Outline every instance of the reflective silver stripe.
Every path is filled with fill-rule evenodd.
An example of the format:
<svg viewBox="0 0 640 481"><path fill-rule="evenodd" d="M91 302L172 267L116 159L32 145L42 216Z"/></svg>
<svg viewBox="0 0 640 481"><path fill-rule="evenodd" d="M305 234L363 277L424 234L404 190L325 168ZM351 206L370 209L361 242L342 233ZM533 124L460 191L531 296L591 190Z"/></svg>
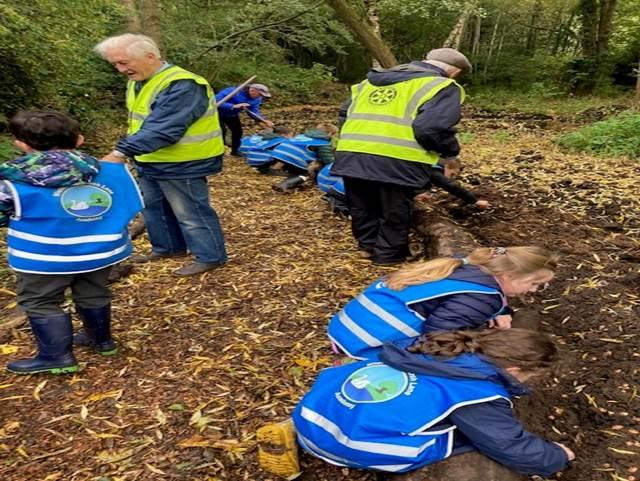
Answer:
<svg viewBox="0 0 640 481"><path fill-rule="evenodd" d="M381 341L374 337L359 326L358 326L343 310L339 312L338 317L341 323L352 333L362 341L371 347L374 347L382 345Z"/></svg>
<svg viewBox="0 0 640 481"><path fill-rule="evenodd" d="M320 414L306 407L302 407L300 413L303 418L319 427L331 435L339 443L351 449L377 454L408 457L413 458L417 457L428 447L434 444L436 440L431 440L421 446L415 447L392 444L363 441L359 441L351 439L342 432L339 426Z"/></svg>
<svg viewBox="0 0 640 481"><path fill-rule="evenodd" d="M409 337L415 337L420 336L421 333L417 331L407 324L382 308L373 302L363 294L359 294L355 299L367 310L397 330Z"/></svg>
<svg viewBox="0 0 640 481"><path fill-rule="evenodd" d="M449 82L451 80L449 78L439 77L435 77L433 81L429 82L420 88L412 97L407 106L405 110L405 118L411 119L413 111L418 108L420 101L425 94L437 86L445 82Z"/></svg>
<svg viewBox="0 0 640 481"><path fill-rule="evenodd" d="M216 130L216 131L205 134L194 135L184 136L181 139L177 144L188 144L195 143L212 139L221 136L221 130Z"/></svg>
<svg viewBox="0 0 640 481"><path fill-rule="evenodd" d="M39 243L57 245L69 245L82 244L92 242L108 242L117 241L123 238L123 234L114 234L92 235L72 237L54 237L42 236L28 233L9 228L7 232L8 236Z"/></svg>
<svg viewBox="0 0 640 481"><path fill-rule="evenodd" d="M352 98L351 103L347 111L347 117L350 117L356 105L356 101L362 91L363 90L365 81L363 81L357 85L356 90L356 95Z"/></svg>
<svg viewBox="0 0 640 481"><path fill-rule="evenodd" d="M395 116L389 115L379 114L357 113L353 113L349 115L348 120L367 120L383 122L390 123L403 126L412 126L412 118L400 118Z"/></svg>
<svg viewBox="0 0 640 481"><path fill-rule="evenodd" d="M406 140L383 136L360 134L340 134L340 140L352 140L368 142L388 144L415 149L424 152L424 149L415 141Z"/></svg>
<svg viewBox="0 0 640 481"><path fill-rule="evenodd" d="M118 248L110 251L87 255L69 255L65 256L61 255L48 255L28 252L12 248L8 248L7 252L11 255L21 258L49 262L77 262L97 260L107 259L123 252L128 248L128 243Z"/></svg>
<svg viewBox="0 0 640 481"><path fill-rule="evenodd" d="M147 115L130 112L129 117L130 120L139 120L143 121L146 119Z"/></svg>

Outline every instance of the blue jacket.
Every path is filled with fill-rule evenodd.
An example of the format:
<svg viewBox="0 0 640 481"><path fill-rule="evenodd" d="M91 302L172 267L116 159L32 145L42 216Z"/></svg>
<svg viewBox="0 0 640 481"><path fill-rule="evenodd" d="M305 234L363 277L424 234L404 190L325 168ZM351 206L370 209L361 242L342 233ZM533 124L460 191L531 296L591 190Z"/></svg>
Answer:
<svg viewBox="0 0 640 481"><path fill-rule="evenodd" d="M99 173L89 182L79 182L72 185L56 188L50 188L5 180L4 185L11 190L14 214L10 221L7 233L8 259L10 267L19 272L46 274L68 274L94 271L122 261L131 254L132 248L127 228L128 223L142 208L142 200L136 184L125 165L105 162L101 164Z"/></svg>
<svg viewBox="0 0 640 481"><path fill-rule="evenodd" d="M486 274L474 266L464 266L445 279L407 287L400 290L393 290L386 287L383 280L379 280L370 285L364 292L351 301L329 321L328 334L331 340L349 356L358 359L373 359L384 343L417 337L425 332L440 330L451 330L480 327L501 312L506 304L506 299L493 277Z"/></svg>
<svg viewBox="0 0 640 481"><path fill-rule="evenodd" d="M219 112L221 117L238 117L243 110L244 109L233 109L233 105L243 103L249 104L248 111L257 115L261 116L260 107L262 101L262 97L251 98L248 92L248 89L244 89L235 94L229 99L218 107ZM232 86L223 89L216 94L216 101L219 101L234 90L238 86Z"/></svg>
<svg viewBox="0 0 640 481"><path fill-rule="evenodd" d="M187 79L175 81L157 95L151 107L151 112L144 122L140 130L135 133L120 140L116 145L115 149L131 158L135 156L150 153L167 146L172 145L179 141L189 127L207 111L209 103L205 88L194 81ZM140 174L153 178L164 179L179 179L196 178L218 173L222 170L222 155L211 158L187 162L151 162L137 163L136 166ZM137 91L142 88L143 82L137 82L136 87ZM165 64L163 68L167 68L171 64Z"/></svg>
<svg viewBox="0 0 640 481"><path fill-rule="evenodd" d="M512 413L510 397L525 394L526 390L512 378L481 356L468 354L444 361L438 361L428 356L410 353L399 347L387 346L380 357L380 362L363 361L323 370L311 389L298 404L292 416L301 446L315 456L336 465L395 472L410 471L446 458L455 453L453 448L459 436L486 455L521 473L549 475L565 467L567 459L562 449L525 431Z"/></svg>
<svg viewBox="0 0 640 481"><path fill-rule="evenodd" d="M332 163L326 165L321 169L316 178L317 185L320 190L325 193L336 193L343 196L345 195L344 183L342 177L331 175L331 168L333 164Z"/></svg>
<svg viewBox="0 0 640 481"><path fill-rule="evenodd" d="M461 115L460 90L456 85L452 85L443 89L435 96L420 107L412 125L416 141L426 149L437 153L442 157L453 157L459 154L460 148L456 138L455 125L460 121ZM431 171L428 164L400 160L385 156L353 152L337 151L333 171L335 175L400 185L421 189L426 187L429 183ZM421 77L440 76L446 77L446 73L438 67L418 61L405 66L400 65L391 69L371 70L366 78L374 85L383 86ZM340 123L344 122L351 100L347 100L340 109Z"/></svg>

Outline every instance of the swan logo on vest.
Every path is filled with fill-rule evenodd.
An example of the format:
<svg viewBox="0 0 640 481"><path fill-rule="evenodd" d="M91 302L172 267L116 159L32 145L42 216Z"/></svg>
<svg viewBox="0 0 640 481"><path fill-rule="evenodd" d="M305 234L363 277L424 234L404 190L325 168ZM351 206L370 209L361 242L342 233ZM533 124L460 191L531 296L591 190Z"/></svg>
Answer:
<svg viewBox="0 0 640 481"><path fill-rule="evenodd" d="M379 88L370 93L368 99L371 104L378 105L383 105L388 103L395 99L397 95L396 89L392 87L383 87Z"/></svg>
<svg viewBox="0 0 640 481"><path fill-rule="evenodd" d="M399 396L405 392L409 386L409 376L405 373L392 368L383 364L375 364L359 369L351 374L347 380L343 383L341 390L343 396L350 401L354 403L377 403L389 401Z"/></svg>
<svg viewBox="0 0 640 481"><path fill-rule="evenodd" d="M94 184L85 184L68 187L64 189L60 196L60 203L62 207L66 212L79 220L96 220L111 208L112 204L112 199L111 192L105 188Z"/></svg>

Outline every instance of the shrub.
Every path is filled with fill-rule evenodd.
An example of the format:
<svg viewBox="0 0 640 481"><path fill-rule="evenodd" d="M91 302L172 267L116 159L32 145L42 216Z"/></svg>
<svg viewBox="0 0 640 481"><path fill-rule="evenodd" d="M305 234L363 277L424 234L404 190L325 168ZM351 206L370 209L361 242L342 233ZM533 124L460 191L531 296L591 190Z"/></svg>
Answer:
<svg viewBox="0 0 640 481"><path fill-rule="evenodd" d="M566 149L579 152L587 152L607 156L625 156L636 157L640 156L640 137L638 133L640 129L640 113L626 112L613 117L584 127L572 132L559 136L556 140L557 144Z"/></svg>

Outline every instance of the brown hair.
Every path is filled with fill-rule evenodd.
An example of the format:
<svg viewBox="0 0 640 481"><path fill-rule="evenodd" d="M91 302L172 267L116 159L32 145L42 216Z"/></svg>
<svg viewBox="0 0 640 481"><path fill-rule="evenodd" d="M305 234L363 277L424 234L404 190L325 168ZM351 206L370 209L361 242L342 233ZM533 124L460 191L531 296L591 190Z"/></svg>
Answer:
<svg viewBox="0 0 640 481"><path fill-rule="evenodd" d="M493 276L508 273L518 276L526 276L544 269L554 272L557 267L558 259L557 255L544 248L536 246L518 246L505 248L500 247L494 248L481 247L475 249L464 259L448 257L438 258L429 261L410 264L386 277L385 283L390 289L399 290L409 286L439 280L447 277L456 269L466 263L480 267L484 271Z"/></svg>
<svg viewBox="0 0 640 481"><path fill-rule="evenodd" d="M501 368L518 367L525 371L530 371L538 369L553 368L559 360L559 351L550 336L541 332L524 329L514 328L510 329L492 329L436 332L423 335L415 344L408 348L410 352L426 354L441 357L453 357L465 353L475 353L484 355Z"/></svg>
<svg viewBox="0 0 640 481"><path fill-rule="evenodd" d="M273 129L273 133L279 135L290 135L294 132L293 131L292 129L286 126L275 126Z"/></svg>
<svg viewBox="0 0 640 481"><path fill-rule="evenodd" d="M12 135L18 140L23 142L35 150L42 151L57 149L75 149L77 144L80 133L79 123L64 113L53 111L21 111L11 118L9 125L9 129Z"/></svg>

